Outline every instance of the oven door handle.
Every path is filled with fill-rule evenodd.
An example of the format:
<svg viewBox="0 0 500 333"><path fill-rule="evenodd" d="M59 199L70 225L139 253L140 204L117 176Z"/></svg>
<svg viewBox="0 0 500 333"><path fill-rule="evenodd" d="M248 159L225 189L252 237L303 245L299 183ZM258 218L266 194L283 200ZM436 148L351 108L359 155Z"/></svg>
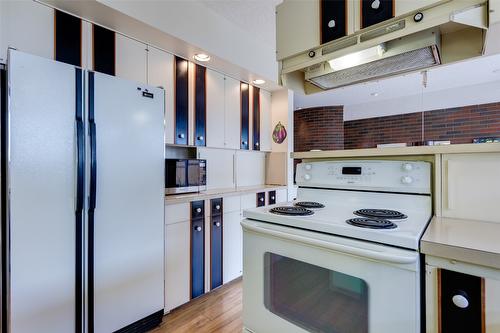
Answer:
<svg viewBox="0 0 500 333"><path fill-rule="evenodd" d="M302 236L290 233L287 233L275 230L258 225L250 224L244 221L240 222L245 230L251 231L297 242L317 247L321 247L326 249L374 260L398 264L414 264L418 259L418 252L410 255L404 255L392 253L375 251L373 250L334 243Z"/></svg>

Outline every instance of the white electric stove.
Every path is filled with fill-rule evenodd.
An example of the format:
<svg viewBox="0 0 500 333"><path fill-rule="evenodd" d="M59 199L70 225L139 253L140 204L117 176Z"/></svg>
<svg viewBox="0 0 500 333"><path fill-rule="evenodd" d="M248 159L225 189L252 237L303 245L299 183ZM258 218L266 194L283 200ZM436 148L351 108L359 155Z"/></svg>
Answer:
<svg viewBox="0 0 500 333"><path fill-rule="evenodd" d="M246 219L242 221L244 246L244 275L243 286L244 326L247 331L261 333L281 331L295 332L376 333L419 333L421 328L420 303L421 288L419 242L432 215L430 163L413 161L350 160L302 163L297 166L296 181L299 187L296 201L243 211Z"/></svg>

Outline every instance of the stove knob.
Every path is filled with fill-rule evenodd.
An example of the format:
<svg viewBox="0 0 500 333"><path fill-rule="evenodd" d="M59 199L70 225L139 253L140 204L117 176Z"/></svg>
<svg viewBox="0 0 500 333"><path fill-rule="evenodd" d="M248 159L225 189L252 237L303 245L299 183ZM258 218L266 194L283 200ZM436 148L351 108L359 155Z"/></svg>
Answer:
<svg viewBox="0 0 500 333"><path fill-rule="evenodd" d="M413 182L413 178L409 176L404 176L401 178L401 182L404 184L411 184Z"/></svg>
<svg viewBox="0 0 500 333"><path fill-rule="evenodd" d="M311 175L309 174L305 174L304 177L305 180L307 181L311 179Z"/></svg>
<svg viewBox="0 0 500 333"><path fill-rule="evenodd" d="M306 170L311 170L312 169L312 165L310 164L306 164L305 167Z"/></svg>
<svg viewBox="0 0 500 333"><path fill-rule="evenodd" d="M413 165L409 163L404 163L402 166L402 167L404 171L408 171L408 172L413 170Z"/></svg>

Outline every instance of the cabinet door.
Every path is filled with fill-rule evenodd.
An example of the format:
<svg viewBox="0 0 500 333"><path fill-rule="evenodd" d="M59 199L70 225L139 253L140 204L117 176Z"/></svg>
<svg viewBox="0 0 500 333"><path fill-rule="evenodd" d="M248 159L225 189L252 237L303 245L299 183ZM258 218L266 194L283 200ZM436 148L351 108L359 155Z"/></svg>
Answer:
<svg viewBox="0 0 500 333"><path fill-rule="evenodd" d="M271 151L272 147L272 142L271 115L272 117L271 110L271 93L260 89L260 151Z"/></svg>
<svg viewBox="0 0 500 333"><path fill-rule="evenodd" d="M54 15L55 35L54 47L55 53L55 60L77 66L81 67L82 53L82 39L81 41L82 33L82 23L81 19L77 17L58 10L56 10Z"/></svg>
<svg viewBox="0 0 500 333"><path fill-rule="evenodd" d="M395 7L394 0L361 0L361 27L362 29L370 26L390 19L394 17Z"/></svg>
<svg viewBox="0 0 500 333"><path fill-rule="evenodd" d="M195 118L194 125L194 144L197 146L206 146L206 79L206 68L199 65L195 65L195 100L195 110L194 114Z"/></svg>
<svg viewBox="0 0 500 333"><path fill-rule="evenodd" d="M225 140L225 148L240 149L240 128L241 124L240 97L240 82L232 78L226 77L225 80L224 108L225 116L224 126Z"/></svg>
<svg viewBox="0 0 500 333"><path fill-rule="evenodd" d="M497 209L500 196L500 177L498 171L500 168L500 153L486 153L482 154L457 154L443 155L443 166L442 171L443 192L442 215L446 217L489 221L494 222L500 222L500 216Z"/></svg>
<svg viewBox="0 0 500 333"><path fill-rule="evenodd" d="M224 223L223 228L223 283L226 283L242 275L242 229L240 224L241 220L241 215L239 211L228 213L223 214Z"/></svg>
<svg viewBox="0 0 500 333"><path fill-rule="evenodd" d="M0 62L6 63L7 59L7 49L11 47L21 51L47 58L54 59L54 9L33 1L0 1Z"/></svg>
<svg viewBox="0 0 500 333"><path fill-rule="evenodd" d="M205 258L204 259L205 254L204 247L205 247L204 238L204 218L198 218L191 221L191 298L195 298L204 294L205 290L204 282L205 283L204 273L205 268L204 264Z"/></svg>
<svg viewBox="0 0 500 333"><path fill-rule="evenodd" d="M250 102L249 97L249 85L245 83L240 83L240 96L241 100L240 102L241 121L240 128L241 128L240 135L240 149L248 150L250 146L249 145L249 140L250 136L249 129L250 114L249 105Z"/></svg>
<svg viewBox="0 0 500 333"><path fill-rule="evenodd" d="M188 130L189 124L188 120L189 110L188 90L189 84L189 65L188 61L178 57L175 57L175 95L174 99L175 103L175 144L188 145Z"/></svg>
<svg viewBox="0 0 500 333"><path fill-rule="evenodd" d="M116 47L115 38L115 32L100 26L93 25L92 30L93 41L92 45L93 45L92 51L93 55L93 70L99 72L104 73L110 75L115 75L116 71L115 66L115 52L116 54L115 45Z"/></svg>
<svg viewBox="0 0 500 333"><path fill-rule="evenodd" d="M323 44L339 38L344 37L347 33L347 1L345 0L330 1L326 0L320 0L321 12L321 26L320 30L321 38L321 44Z"/></svg>
<svg viewBox="0 0 500 333"><path fill-rule="evenodd" d="M148 84L154 86L162 87L165 92L165 143L174 144L174 123L175 119L174 114L174 56L166 52L149 46L148 57Z"/></svg>
<svg viewBox="0 0 500 333"><path fill-rule="evenodd" d="M223 278L222 274L223 270L222 262L223 248L222 240L223 220L223 215L213 215L211 218L211 240L210 271L211 281L210 288L214 289L220 286L223 282Z"/></svg>
<svg viewBox="0 0 500 333"><path fill-rule="evenodd" d="M247 186L257 186L265 184L265 152L236 151L236 184L238 187Z"/></svg>
<svg viewBox="0 0 500 333"><path fill-rule="evenodd" d="M167 225L165 229L165 259L165 313L187 302L190 300L190 233L190 221L183 221L183 222Z"/></svg>
<svg viewBox="0 0 500 333"><path fill-rule="evenodd" d="M224 148L225 144L225 80L223 75L207 68L206 77L206 92L207 90L206 99L207 106L206 129L207 134L206 141L206 145L209 147Z"/></svg>
<svg viewBox="0 0 500 333"><path fill-rule="evenodd" d="M147 71L147 45L117 33L115 35L115 44L116 42L115 51L115 68L116 76L126 79L142 83L146 83L147 81L146 75Z"/></svg>
<svg viewBox="0 0 500 333"><path fill-rule="evenodd" d="M256 87L252 87L252 142L252 146L253 150L260 150L260 128L261 120L260 115L261 117L260 98L260 89Z"/></svg>
<svg viewBox="0 0 500 333"><path fill-rule="evenodd" d="M224 189L233 188L235 184L234 162L235 154L234 150L225 149L203 148L199 148L199 158L207 160L207 190L218 189Z"/></svg>

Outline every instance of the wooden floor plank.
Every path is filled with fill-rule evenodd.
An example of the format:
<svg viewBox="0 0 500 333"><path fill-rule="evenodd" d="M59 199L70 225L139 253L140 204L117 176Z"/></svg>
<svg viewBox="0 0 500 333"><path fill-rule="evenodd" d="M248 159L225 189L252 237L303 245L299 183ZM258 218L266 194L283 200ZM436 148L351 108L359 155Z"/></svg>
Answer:
<svg viewBox="0 0 500 333"><path fill-rule="evenodd" d="M242 280L239 278L176 309L164 316L162 324L150 333L187 333L191 332L202 333L241 333L242 329Z"/></svg>

